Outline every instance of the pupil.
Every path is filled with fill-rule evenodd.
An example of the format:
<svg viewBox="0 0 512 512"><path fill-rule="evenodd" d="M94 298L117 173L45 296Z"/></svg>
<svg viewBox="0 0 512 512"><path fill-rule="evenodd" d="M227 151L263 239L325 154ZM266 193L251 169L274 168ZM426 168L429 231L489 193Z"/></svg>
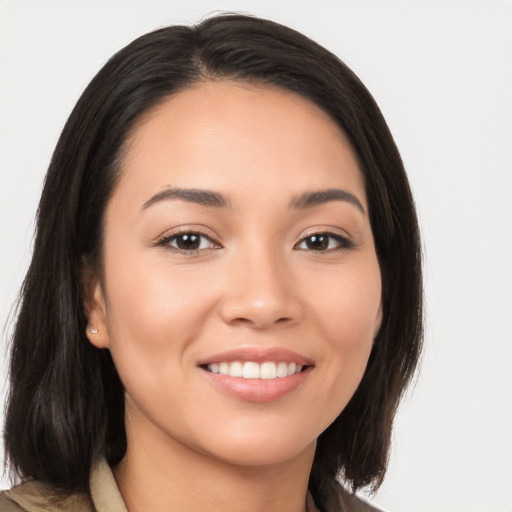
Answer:
<svg viewBox="0 0 512 512"><path fill-rule="evenodd" d="M194 234L183 234L178 237L176 243L179 248L185 250L193 250L198 248L200 237Z"/></svg>
<svg viewBox="0 0 512 512"><path fill-rule="evenodd" d="M306 242L308 249L317 250L326 250L328 246L329 241L327 236L323 235L314 235L310 237L309 237Z"/></svg>

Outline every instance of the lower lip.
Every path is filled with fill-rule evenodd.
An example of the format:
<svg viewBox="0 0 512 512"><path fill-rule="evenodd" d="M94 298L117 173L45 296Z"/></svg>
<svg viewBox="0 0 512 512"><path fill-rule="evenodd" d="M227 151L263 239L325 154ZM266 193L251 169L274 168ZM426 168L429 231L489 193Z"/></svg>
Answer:
<svg viewBox="0 0 512 512"><path fill-rule="evenodd" d="M256 402L269 402L277 400L297 389L308 377L313 367L309 367L301 372L287 377L280 377L273 379L248 379L240 377L235 377L212 373L200 367L200 369L208 380L218 389L222 392L229 395L245 401Z"/></svg>

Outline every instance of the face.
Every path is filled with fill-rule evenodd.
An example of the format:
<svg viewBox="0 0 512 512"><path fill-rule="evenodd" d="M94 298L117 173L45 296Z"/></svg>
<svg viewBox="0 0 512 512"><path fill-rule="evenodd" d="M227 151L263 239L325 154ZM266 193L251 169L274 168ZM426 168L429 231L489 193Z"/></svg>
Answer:
<svg viewBox="0 0 512 512"><path fill-rule="evenodd" d="M91 280L88 336L95 346L109 349L125 388L128 442L142 439L157 452L168 447L241 465L271 464L289 460L314 447L316 439L343 410L362 378L381 317L381 279L370 226L363 181L354 152L343 133L323 111L302 97L276 88L221 82L203 83L171 97L144 118L131 137L118 184L105 211L103 281Z"/></svg>

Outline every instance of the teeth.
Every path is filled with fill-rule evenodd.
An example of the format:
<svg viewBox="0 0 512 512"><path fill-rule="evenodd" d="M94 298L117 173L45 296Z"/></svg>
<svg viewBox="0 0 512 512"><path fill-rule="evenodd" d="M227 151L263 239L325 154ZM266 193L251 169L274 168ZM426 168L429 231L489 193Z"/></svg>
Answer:
<svg viewBox="0 0 512 512"><path fill-rule="evenodd" d="M280 362L277 366L277 370L276 368L277 373L277 377L284 377L288 376L288 364L284 362Z"/></svg>
<svg viewBox="0 0 512 512"><path fill-rule="evenodd" d="M260 364L255 362L247 362L243 363L239 361L225 362L211 364L207 365L207 369L211 372L236 377L240 377L248 379L271 379L287 377L301 372L303 367L294 363L278 362L265 362Z"/></svg>
<svg viewBox="0 0 512 512"><path fill-rule="evenodd" d="M235 361L236 362L232 362L229 366L229 375L235 377L242 377L243 375L243 366L241 362Z"/></svg>
<svg viewBox="0 0 512 512"><path fill-rule="evenodd" d="M260 368L258 364L253 362L246 362L243 366L243 372L242 374L243 378L250 378L254 379L260 377Z"/></svg>
<svg viewBox="0 0 512 512"><path fill-rule="evenodd" d="M266 362L261 365L260 372L260 378L263 379L275 379L277 376L277 371L276 364L273 362Z"/></svg>

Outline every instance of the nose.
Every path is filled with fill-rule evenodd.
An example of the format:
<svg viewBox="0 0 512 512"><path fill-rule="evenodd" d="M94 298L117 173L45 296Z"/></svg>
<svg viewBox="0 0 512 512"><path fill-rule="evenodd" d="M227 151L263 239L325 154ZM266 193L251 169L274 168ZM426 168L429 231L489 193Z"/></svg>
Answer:
<svg viewBox="0 0 512 512"><path fill-rule="evenodd" d="M228 325L244 325L256 330L263 330L278 325L289 325L297 322L303 317L303 310L299 294L297 279L294 279L292 270L288 264L270 251L260 251L240 256L228 271L228 280L220 308L220 315Z"/></svg>

